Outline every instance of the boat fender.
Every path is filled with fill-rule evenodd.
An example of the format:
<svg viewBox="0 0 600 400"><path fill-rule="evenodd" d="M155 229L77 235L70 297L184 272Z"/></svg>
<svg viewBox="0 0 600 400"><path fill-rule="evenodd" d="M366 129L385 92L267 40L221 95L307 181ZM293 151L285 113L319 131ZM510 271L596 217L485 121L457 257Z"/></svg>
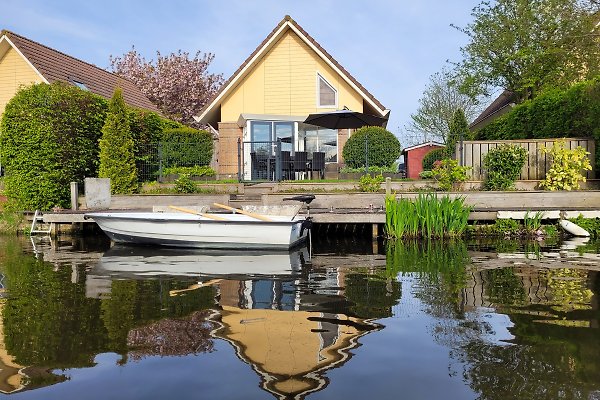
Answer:
<svg viewBox="0 0 600 400"><path fill-rule="evenodd" d="M575 236L585 237L589 237L590 233L586 230L574 223L570 221L564 219L560 221L560 226L567 232Z"/></svg>

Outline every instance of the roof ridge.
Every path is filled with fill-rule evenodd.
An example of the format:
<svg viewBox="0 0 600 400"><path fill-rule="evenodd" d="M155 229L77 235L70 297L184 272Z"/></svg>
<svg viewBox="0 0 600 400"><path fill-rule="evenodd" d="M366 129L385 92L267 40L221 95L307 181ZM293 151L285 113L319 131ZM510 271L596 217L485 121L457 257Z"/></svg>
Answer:
<svg viewBox="0 0 600 400"><path fill-rule="evenodd" d="M285 15L284 17L276 26L260 43L254 50L230 76L223 84L219 90L208 101L200 111L198 115L203 115L213 104L213 102L217 99L252 60L265 46L274 36L280 30L282 26L288 23L292 25L305 37L307 41L313 44L317 49L323 53L323 59L326 59L339 69L342 75L346 75L347 79L357 86L359 90L363 92L365 97L370 99L375 105L384 111L388 109L355 78L305 30L289 15Z"/></svg>
<svg viewBox="0 0 600 400"><path fill-rule="evenodd" d="M113 75L118 78L123 79L132 83L136 84L130 80L115 73L107 70L96 65L65 53L64 52L51 47L21 35L8 30L2 30L0 37L5 35L9 37L11 35L18 37L19 39L27 41L39 46L43 47L54 52L58 53L75 61L83 63L106 73Z"/></svg>

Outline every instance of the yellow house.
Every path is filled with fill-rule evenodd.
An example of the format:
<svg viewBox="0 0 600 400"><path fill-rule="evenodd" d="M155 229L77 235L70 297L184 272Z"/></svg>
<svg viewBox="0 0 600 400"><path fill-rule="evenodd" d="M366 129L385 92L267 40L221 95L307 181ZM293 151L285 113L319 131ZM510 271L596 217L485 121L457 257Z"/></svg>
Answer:
<svg viewBox="0 0 600 400"><path fill-rule="evenodd" d="M390 112L352 76L301 27L287 15L228 80L202 111L197 120L210 126L218 137L218 162L220 175L237 175L239 165L246 176L250 174L252 160L249 155L260 147L268 147L267 142L282 141L282 151L309 153L324 152L326 163L336 164L341 161L341 151L350 133L348 130L329 130L302 123L309 114L346 109L373 115L387 119Z"/></svg>
<svg viewBox="0 0 600 400"><path fill-rule="evenodd" d="M0 117L4 111L6 105L9 101L21 87L35 83L52 83L56 81L63 81L106 98L110 100L116 87L121 87L124 99L127 104L133 107L154 111L158 111L155 105L131 82L107 71L9 31L3 30L0 34Z"/></svg>

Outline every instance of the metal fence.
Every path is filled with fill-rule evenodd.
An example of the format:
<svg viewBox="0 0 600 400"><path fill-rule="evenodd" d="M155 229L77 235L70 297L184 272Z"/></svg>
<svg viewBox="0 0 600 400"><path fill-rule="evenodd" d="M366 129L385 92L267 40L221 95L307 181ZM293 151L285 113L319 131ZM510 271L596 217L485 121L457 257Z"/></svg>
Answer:
<svg viewBox="0 0 600 400"><path fill-rule="evenodd" d="M138 181L143 182L158 181L162 181L172 168L180 167L209 166L211 162L210 156L199 150L199 148L188 143L159 142L149 144L139 145L134 149L135 155L136 165L138 173Z"/></svg>
<svg viewBox="0 0 600 400"><path fill-rule="evenodd" d="M551 161L550 156L541 152L542 146L551 147L555 141L560 139L536 139L532 140L509 140L487 141L464 141L462 144L462 159L460 151L461 142L457 143L456 148L457 159L461 160L463 165L467 166L472 168L472 180L483 180L485 176L485 169L483 163L484 158L488 151L503 144L509 144L522 146L528 151L528 158L521 172L519 180L539 180L544 179L547 172L551 166ZM595 144L593 139L577 138L565 138L567 148L572 149L580 146L590 153L589 156L593 169L586 172L586 178L591 180L595 175Z"/></svg>

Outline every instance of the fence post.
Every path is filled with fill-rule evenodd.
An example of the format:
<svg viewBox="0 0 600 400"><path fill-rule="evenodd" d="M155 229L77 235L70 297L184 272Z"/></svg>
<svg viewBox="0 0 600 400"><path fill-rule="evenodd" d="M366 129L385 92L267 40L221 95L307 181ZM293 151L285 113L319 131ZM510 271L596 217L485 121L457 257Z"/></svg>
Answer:
<svg viewBox="0 0 600 400"><path fill-rule="evenodd" d="M369 174L368 154L368 134L366 134L365 137L365 173L368 174Z"/></svg>
<svg viewBox="0 0 600 400"><path fill-rule="evenodd" d="M238 154L237 152L238 172L238 182L242 182L242 170L241 155L242 147L241 142L241 138L238 138L237 141L237 148Z"/></svg>
<svg viewBox="0 0 600 400"><path fill-rule="evenodd" d="M277 138L276 148L275 161L275 180L278 182L282 180L282 174L281 153L281 138Z"/></svg>
<svg viewBox="0 0 600 400"><path fill-rule="evenodd" d="M161 182L163 182L163 162L162 157L163 159L162 150L162 142L159 142L158 145L158 151L159 171L159 177L158 181Z"/></svg>

